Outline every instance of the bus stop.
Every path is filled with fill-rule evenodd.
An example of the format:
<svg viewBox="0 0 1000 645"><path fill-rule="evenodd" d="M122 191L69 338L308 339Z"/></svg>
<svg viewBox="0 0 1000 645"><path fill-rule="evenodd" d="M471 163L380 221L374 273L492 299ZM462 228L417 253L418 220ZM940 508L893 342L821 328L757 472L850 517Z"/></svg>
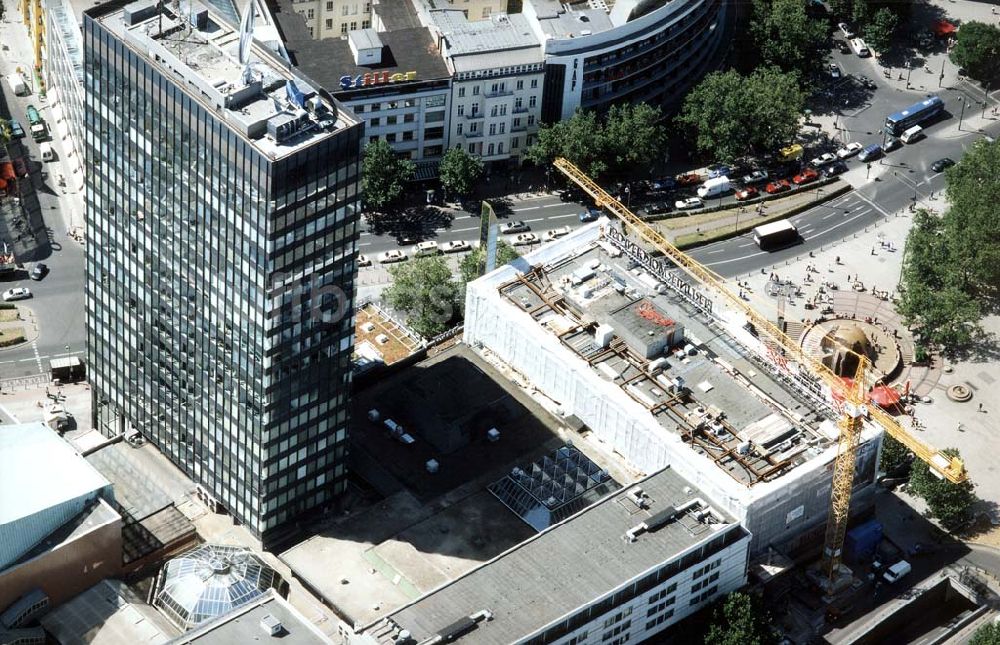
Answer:
<svg viewBox="0 0 1000 645"><path fill-rule="evenodd" d="M84 380L86 375L85 370L85 366L81 358L74 356L69 357L57 358L50 360L50 372L51 378L54 382L63 383L70 383Z"/></svg>

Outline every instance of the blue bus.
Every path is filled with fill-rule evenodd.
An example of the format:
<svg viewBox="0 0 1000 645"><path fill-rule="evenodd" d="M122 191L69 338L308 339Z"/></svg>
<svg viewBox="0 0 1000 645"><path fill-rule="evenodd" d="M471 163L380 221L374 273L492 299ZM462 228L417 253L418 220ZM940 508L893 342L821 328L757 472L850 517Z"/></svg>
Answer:
<svg viewBox="0 0 1000 645"><path fill-rule="evenodd" d="M897 136L914 125L918 125L942 112L944 108L944 103L936 94L901 111L890 115L886 118L885 131L888 135Z"/></svg>

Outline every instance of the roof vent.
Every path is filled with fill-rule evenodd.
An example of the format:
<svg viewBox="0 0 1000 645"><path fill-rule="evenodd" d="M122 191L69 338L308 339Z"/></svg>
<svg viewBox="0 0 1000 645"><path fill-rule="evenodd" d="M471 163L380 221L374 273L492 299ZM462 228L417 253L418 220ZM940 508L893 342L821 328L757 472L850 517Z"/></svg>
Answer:
<svg viewBox="0 0 1000 645"><path fill-rule="evenodd" d="M260 620L260 628L266 633L271 636L276 636L282 633L284 630L283 626L280 620L271 614L265 614Z"/></svg>

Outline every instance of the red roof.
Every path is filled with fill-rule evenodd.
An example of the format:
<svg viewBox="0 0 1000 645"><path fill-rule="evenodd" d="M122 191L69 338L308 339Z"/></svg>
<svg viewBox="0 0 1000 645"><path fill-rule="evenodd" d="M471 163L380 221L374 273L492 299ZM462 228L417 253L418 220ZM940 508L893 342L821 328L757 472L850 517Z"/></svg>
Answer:
<svg viewBox="0 0 1000 645"><path fill-rule="evenodd" d="M932 28L934 33L937 37L942 37L949 36L955 33L958 29L955 25L944 19L940 19L935 21Z"/></svg>

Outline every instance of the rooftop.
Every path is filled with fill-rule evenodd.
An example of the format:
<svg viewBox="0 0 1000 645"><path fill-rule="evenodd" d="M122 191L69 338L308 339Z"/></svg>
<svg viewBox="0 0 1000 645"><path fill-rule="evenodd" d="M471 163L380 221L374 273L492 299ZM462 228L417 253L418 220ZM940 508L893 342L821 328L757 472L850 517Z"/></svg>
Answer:
<svg viewBox="0 0 1000 645"><path fill-rule="evenodd" d="M50 611L40 619L42 626L62 645L158 645L166 642L180 633L151 607L143 603L141 598L124 583L118 580L105 580Z"/></svg>
<svg viewBox="0 0 1000 645"><path fill-rule="evenodd" d="M309 146L357 122L349 111L341 111L335 102L319 94L308 80L291 72L267 50L252 41L243 42L238 30L198 0L190 0L179 5L160 4L153 0L140 0L124 6L106 5L94 8L90 15L136 51L149 64L159 68L169 78L181 77L180 85L211 112L218 111L229 127L244 137L263 154L272 159L278 159Z"/></svg>
<svg viewBox="0 0 1000 645"><path fill-rule="evenodd" d="M686 446L707 458L743 487L773 480L831 447L836 428L799 394L785 388L756 363L742 344L643 268L638 266L607 238L597 239L597 227L581 241L577 235L552 244L545 260L529 255L525 260L542 265L533 271L498 284L500 295L515 307L530 314L537 323L539 332L556 336L563 347L603 379L618 386L621 397L629 397L647 410L664 430L680 437Z"/></svg>
<svg viewBox="0 0 1000 645"><path fill-rule="evenodd" d="M543 60L540 44L526 17L521 14L496 14L487 19L470 22L460 10L432 10L433 30L440 34L441 47L446 57L452 60L456 72L538 63Z"/></svg>
<svg viewBox="0 0 1000 645"><path fill-rule="evenodd" d="M614 27L607 11L597 8L592 8L589 2L561 2L557 0L526 0L534 9L540 29L545 36L557 39L580 37L609 30Z"/></svg>
<svg viewBox="0 0 1000 645"><path fill-rule="evenodd" d="M173 641L171 645L201 644L212 645L247 644L272 638L270 628L276 630L274 638L283 645L303 645L330 644L334 643L272 589L262 597L196 628Z"/></svg>
<svg viewBox="0 0 1000 645"><path fill-rule="evenodd" d="M83 458L53 430L40 423L0 426L0 527L62 503L110 486L109 481Z"/></svg>
<svg viewBox="0 0 1000 645"><path fill-rule="evenodd" d="M621 491L510 550L464 576L388 616L388 620L398 628L408 630L417 643L446 631L465 619L487 609L493 618L480 622L464 636L455 639L487 645L512 643L537 631L694 546L707 541L737 522L700 491L668 467L639 482L648 508L639 508L628 491ZM368 634L385 627L384 622L366 627ZM746 534L742 528L734 529L734 539ZM624 539L629 532L637 535L635 542Z"/></svg>

